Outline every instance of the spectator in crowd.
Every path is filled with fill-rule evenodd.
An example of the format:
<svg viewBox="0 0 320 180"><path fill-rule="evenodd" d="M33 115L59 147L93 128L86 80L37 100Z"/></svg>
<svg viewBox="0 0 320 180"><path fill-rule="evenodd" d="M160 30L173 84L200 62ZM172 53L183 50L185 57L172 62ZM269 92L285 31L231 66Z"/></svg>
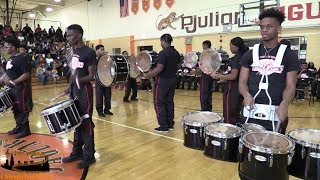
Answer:
<svg viewBox="0 0 320 180"><path fill-rule="evenodd" d="M47 68L46 70L45 64L46 63L42 62L38 65L40 66L36 69L36 75L39 79L41 81L42 85L46 85L48 81L48 78L49 74L47 72Z"/></svg>

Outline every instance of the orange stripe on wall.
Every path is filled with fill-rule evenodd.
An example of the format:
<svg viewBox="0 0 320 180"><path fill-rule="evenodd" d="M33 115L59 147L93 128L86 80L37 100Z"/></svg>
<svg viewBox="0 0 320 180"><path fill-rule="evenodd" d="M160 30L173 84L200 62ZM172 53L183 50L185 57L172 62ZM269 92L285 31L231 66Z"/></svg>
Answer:
<svg viewBox="0 0 320 180"><path fill-rule="evenodd" d="M101 45L102 45L102 39L98 39L98 44Z"/></svg>
<svg viewBox="0 0 320 180"><path fill-rule="evenodd" d="M134 36L132 36L134 35L130 36L130 55L134 55L135 53L134 54L135 50L134 41Z"/></svg>
<svg viewBox="0 0 320 180"><path fill-rule="evenodd" d="M186 47L186 53L193 51L192 50L192 44L187 44Z"/></svg>

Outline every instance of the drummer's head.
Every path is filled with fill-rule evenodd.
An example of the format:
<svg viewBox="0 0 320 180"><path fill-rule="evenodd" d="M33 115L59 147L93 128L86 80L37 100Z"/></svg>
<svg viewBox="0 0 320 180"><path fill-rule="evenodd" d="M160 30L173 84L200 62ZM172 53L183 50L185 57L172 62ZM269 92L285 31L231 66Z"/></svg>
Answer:
<svg viewBox="0 0 320 180"><path fill-rule="evenodd" d="M128 57L129 55L127 51L123 51L122 54L123 56Z"/></svg>
<svg viewBox="0 0 320 180"><path fill-rule="evenodd" d="M95 48L97 57L100 57L104 55L105 54L105 50L103 45L97 45Z"/></svg>
<svg viewBox="0 0 320 180"><path fill-rule="evenodd" d="M8 36L8 37L4 39L4 45L3 47L5 51L8 54L12 54L10 55L17 53L19 51L19 47L20 43L18 39L14 36Z"/></svg>
<svg viewBox="0 0 320 180"><path fill-rule="evenodd" d="M208 40L204 41L202 44L203 50L207 50L207 49L211 48L211 42Z"/></svg>
<svg viewBox="0 0 320 180"><path fill-rule="evenodd" d="M161 45L163 49L169 46L171 46L171 43L173 40L172 36L169 34L163 34L160 39Z"/></svg>
<svg viewBox="0 0 320 180"><path fill-rule="evenodd" d="M73 46L78 44L82 42L83 34L83 30L81 26L77 24L73 24L69 26L68 25L67 32L67 39L70 45Z"/></svg>

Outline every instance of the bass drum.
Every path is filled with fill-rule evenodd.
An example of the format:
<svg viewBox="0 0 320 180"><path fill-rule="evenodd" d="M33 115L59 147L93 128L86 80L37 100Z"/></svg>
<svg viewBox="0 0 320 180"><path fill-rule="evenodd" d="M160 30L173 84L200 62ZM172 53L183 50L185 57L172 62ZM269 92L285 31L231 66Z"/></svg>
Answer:
<svg viewBox="0 0 320 180"><path fill-rule="evenodd" d="M219 52L213 49L207 49L201 54L200 59L198 63L199 64L199 68L206 74L210 74L211 73L219 70L220 68L222 59L220 54Z"/></svg>
<svg viewBox="0 0 320 180"><path fill-rule="evenodd" d="M185 66L191 69L195 67L197 65L198 61L198 54L197 56L196 52L192 51L190 52L188 52L185 56L183 61L184 61Z"/></svg>
<svg viewBox="0 0 320 180"><path fill-rule="evenodd" d="M130 69L130 77L135 78L137 78L141 73L137 67L136 62L136 57L134 56L130 56L128 59L128 61Z"/></svg>
<svg viewBox="0 0 320 180"><path fill-rule="evenodd" d="M127 81L129 74L129 69L127 60L124 56L120 55L103 55L98 61L96 73L96 78L99 80L100 84L106 87L113 85L117 85L125 83Z"/></svg>

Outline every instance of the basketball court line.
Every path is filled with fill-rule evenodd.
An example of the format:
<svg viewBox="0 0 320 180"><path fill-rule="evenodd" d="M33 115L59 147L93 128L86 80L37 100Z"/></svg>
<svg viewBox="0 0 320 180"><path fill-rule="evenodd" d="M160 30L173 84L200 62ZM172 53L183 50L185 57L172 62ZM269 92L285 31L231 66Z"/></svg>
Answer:
<svg viewBox="0 0 320 180"><path fill-rule="evenodd" d="M109 123L115 125L130 129L145 133L161 137L168 139L174 140L179 142L183 142L183 140L176 138L172 138L174 137L167 136L160 134L152 132L137 128L133 127L118 123L107 120L101 119L93 116L92 119L93 119ZM32 102L45 106L49 106L50 105L41 102L35 101Z"/></svg>

